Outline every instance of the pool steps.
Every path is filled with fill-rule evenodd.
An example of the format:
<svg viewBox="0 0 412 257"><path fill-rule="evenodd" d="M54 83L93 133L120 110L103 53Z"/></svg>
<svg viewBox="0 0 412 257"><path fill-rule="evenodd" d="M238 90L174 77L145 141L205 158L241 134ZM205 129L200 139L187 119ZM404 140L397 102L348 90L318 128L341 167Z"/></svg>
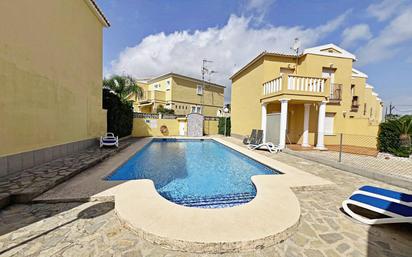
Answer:
<svg viewBox="0 0 412 257"><path fill-rule="evenodd" d="M175 203L185 206L189 207L208 208L221 208L234 206L246 203L251 201L255 196L255 194L244 192L246 193L241 193L222 195L217 195L209 197L193 197L187 196L180 198L175 198L167 193L160 193L163 197Z"/></svg>

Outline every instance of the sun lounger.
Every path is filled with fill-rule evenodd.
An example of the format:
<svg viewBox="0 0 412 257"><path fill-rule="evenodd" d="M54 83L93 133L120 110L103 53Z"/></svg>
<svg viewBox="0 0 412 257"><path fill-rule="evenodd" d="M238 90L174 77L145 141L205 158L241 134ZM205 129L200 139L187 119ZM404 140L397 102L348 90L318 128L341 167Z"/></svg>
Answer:
<svg viewBox="0 0 412 257"><path fill-rule="evenodd" d="M270 142L263 142L263 130L256 130L256 137L252 137L253 133L253 129L252 131L251 138L248 147L249 149L254 150L263 148L268 150L272 153L274 152L276 153L280 151L282 150L276 145Z"/></svg>
<svg viewBox="0 0 412 257"><path fill-rule="evenodd" d="M412 195L376 187L370 186L363 186L353 193L350 197L341 204L346 213L355 219L366 224L377 224L400 223L412 223ZM379 218L369 218L358 212L358 213L349 207L351 205L365 209L382 216Z"/></svg>
<svg viewBox="0 0 412 257"><path fill-rule="evenodd" d="M105 136L100 137L100 147L107 146L114 146L118 147L119 145L119 141L117 136L114 136L114 134L110 132L109 132L105 134Z"/></svg>

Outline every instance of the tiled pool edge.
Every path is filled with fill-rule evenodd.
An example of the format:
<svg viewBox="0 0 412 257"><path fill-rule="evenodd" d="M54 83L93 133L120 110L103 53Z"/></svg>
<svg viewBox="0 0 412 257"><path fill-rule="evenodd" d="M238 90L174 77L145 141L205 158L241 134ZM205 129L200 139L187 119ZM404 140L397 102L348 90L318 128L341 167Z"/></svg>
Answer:
<svg viewBox="0 0 412 257"><path fill-rule="evenodd" d="M116 208L119 204L119 199L115 196L115 213L123 225L129 229L135 231L138 236L150 242L160 245L165 248L189 252L214 253L251 251L279 243L291 236L298 227L300 218L300 210L298 217L295 222L278 233L274 233L269 235L257 237L250 240L225 241L207 242L200 240L195 241L191 240L183 240L157 234L150 231L150 229L143 229L138 226L133 225L128 218L124 219L121 212ZM218 138L208 137L202 137L205 139L212 139L238 152L263 164L278 170L285 173L287 178L286 182L292 195L296 198L291 189L296 190L314 189L318 186L325 188L330 187L333 183L301 171L257 153ZM168 201L160 196L153 186L149 193L145 192L148 197L160 198L169 203L174 208L180 209L184 208L189 211L189 216L195 214L189 210L195 210L198 208L190 208L182 206L178 206ZM265 186L258 186L254 180L264 181L264 176L258 176L252 179L258 191L258 194L255 199L241 207L250 206L254 202L257 197L262 198L262 194L259 191ZM120 191L116 189L107 194L117 195ZM145 202L138 204L141 208L146 208ZM163 213L171 213L167 209L160 210ZM219 210L228 210L236 207ZM260 210L266 212L264 207ZM280 170L277 165L278 165L282 166ZM153 140L148 140L148 144ZM290 170L285 172L285 168ZM281 178L281 184L284 184ZM291 175L294 173L301 173L297 174Z"/></svg>

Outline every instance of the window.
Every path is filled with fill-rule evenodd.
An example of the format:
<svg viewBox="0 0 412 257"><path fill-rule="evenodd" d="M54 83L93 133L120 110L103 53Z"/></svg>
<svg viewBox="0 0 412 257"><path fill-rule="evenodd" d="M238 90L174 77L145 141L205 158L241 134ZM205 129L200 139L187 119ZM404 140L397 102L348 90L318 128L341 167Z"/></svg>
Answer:
<svg viewBox="0 0 412 257"><path fill-rule="evenodd" d="M355 96L355 86L353 83L351 86L351 93L352 97Z"/></svg>
<svg viewBox="0 0 412 257"><path fill-rule="evenodd" d="M199 95L203 95L203 86L201 85L197 85L197 94Z"/></svg>
<svg viewBox="0 0 412 257"><path fill-rule="evenodd" d="M285 68L281 67L280 70L280 75L287 74L292 74L294 73L294 69L289 68Z"/></svg>
<svg viewBox="0 0 412 257"><path fill-rule="evenodd" d="M368 104L364 103L364 110L363 115L366 115L367 109L367 105Z"/></svg>
<svg viewBox="0 0 412 257"><path fill-rule="evenodd" d="M153 85L154 89L160 89L161 85L159 84L155 84Z"/></svg>
<svg viewBox="0 0 412 257"><path fill-rule="evenodd" d="M166 90L170 90L171 86L169 85L171 85L170 80L167 80L166 83Z"/></svg>
<svg viewBox="0 0 412 257"><path fill-rule="evenodd" d="M325 120L324 134L327 135L333 135L334 133L334 121L335 113L326 113Z"/></svg>
<svg viewBox="0 0 412 257"><path fill-rule="evenodd" d="M191 113L197 113L201 114L202 112L202 107L200 106L192 106L191 109Z"/></svg>

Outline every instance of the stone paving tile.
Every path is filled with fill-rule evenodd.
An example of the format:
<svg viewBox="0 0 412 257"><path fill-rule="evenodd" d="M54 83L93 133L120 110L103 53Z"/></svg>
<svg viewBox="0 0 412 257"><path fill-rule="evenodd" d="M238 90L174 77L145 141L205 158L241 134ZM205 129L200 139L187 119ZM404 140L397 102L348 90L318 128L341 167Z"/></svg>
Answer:
<svg viewBox="0 0 412 257"><path fill-rule="evenodd" d="M28 202L40 194L74 176L84 170L93 166L109 156L126 147L136 139L128 139L121 142L119 148L101 148L95 147L89 148L84 151L61 158L18 172L0 178L0 208L8 204L7 200L12 202L23 203Z"/></svg>
<svg viewBox="0 0 412 257"><path fill-rule="evenodd" d="M137 237L135 233L121 226L113 210L113 203L107 202L71 203L19 205L10 206L0 212L0 256L138 256L147 257L166 256L170 257L185 256L206 257L219 256L223 257L280 256L294 257L325 256L329 257L340 256L367 256L371 257L390 256L406 257L412 255L412 224L399 224L375 226L369 226L357 223L347 217L340 209L341 203L354 189L364 184L371 184L401 190L396 187L338 170L333 168L285 154L270 155L262 151L261 153L275 159L335 182L336 186L332 188L306 191L300 190L294 190L301 206L302 216L297 233L282 243L277 245L252 252L217 254L199 254L173 251L164 249L158 245L154 245Z"/></svg>
<svg viewBox="0 0 412 257"><path fill-rule="evenodd" d="M359 155L347 153L342 153L342 163L348 165L356 167L360 167L366 169L371 169L377 172L384 174L389 174L395 176L401 177L407 179L412 180L412 158L407 158L393 157L386 159L381 156L375 157L371 156ZM339 157L339 153L332 151L299 151L299 154L331 160L337 162Z"/></svg>

